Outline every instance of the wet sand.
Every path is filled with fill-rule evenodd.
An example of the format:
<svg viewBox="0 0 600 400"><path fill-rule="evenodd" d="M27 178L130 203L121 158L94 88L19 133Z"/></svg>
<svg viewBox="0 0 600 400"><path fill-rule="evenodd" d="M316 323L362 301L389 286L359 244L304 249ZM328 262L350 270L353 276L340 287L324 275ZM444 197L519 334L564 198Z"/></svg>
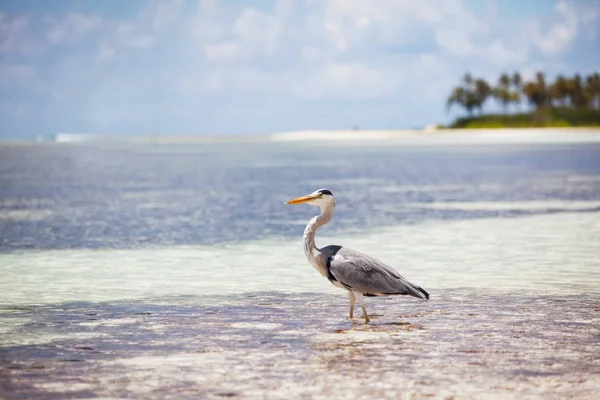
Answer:
<svg viewBox="0 0 600 400"><path fill-rule="evenodd" d="M346 295L310 294L257 293L238 297L216 296L217 306L211 306L211 297L187 297L113 303L74 303L5 309L6 315L23 324L4 335L5 344L13 338L17 343L0 348L0 398L57 399L102 397L107 398L209 398L270 399L301 398L344 399L362 397L380 398L529 399L593 399L600 388L600 294L595 292L572 295L544 295L513 292L491 295L472 289L432 290L432 299L428 302L410 298L386 298L368 299L367 308L372 318L371 325L364 325L359 309L354 322L347 319L348 305Z"/></svg>

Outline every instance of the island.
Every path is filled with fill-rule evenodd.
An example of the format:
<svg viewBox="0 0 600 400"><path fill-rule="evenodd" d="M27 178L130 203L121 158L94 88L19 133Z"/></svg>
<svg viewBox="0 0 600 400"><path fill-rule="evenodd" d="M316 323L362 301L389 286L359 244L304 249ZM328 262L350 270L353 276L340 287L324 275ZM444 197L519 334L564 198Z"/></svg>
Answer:
<svg viewBox="0 0 600 400"><path fill-rule="evenodd" d="M600 127L600 74L596 72L585 76L578 74L568 77L559 74L553 82L547 82L544 73L538 71L532 81L524 81L520 73L516 72L511 75L504 73L498 79L495 85L491 85L483 79L474 77L471 73L466 73L458 86L453 89L447 101L447 111L456 106L463 109L467 115L458 118L450 124L441 128L462 129L568 127ZM493 100L503 111L498 113L483 113L484 107Z"/></svg>

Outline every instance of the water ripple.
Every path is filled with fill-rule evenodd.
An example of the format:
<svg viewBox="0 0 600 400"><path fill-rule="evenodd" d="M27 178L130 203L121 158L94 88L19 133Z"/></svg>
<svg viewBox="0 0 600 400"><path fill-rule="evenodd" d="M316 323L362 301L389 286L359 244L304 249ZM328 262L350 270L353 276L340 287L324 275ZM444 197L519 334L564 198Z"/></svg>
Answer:
<svg viewBox="0 0 600 400"><path fill-rule="evenodd" d="M600 144L546 145L405 147L393 142L366 146L336 145L334 152L330 147L312 143L234 143L229 144L98 146L83 145L65 146L34 145L28 146L0 145L0 250L72 248L127 248L153 245L216 244L272 237L292 237L302 233L300 226L281 224L283 220L306 219L302 207L287 207L282 203L292 197L312 191L318 186L327 186L336 194L337 204L335 230L339 232L436 220L455 220L541 214L579 209L597 211L600 198ZM516 209L509 204L521 203Z"/></svg>
<svg viewBox="0 0 600 400"><path fill-rule="evenodd" d="M67 303L13 311L13 318L38 321L33 326L26 323L2 339L0 350L0 372L5 378L2 387L7 398L51 399L93 397L180 398L354 398L364 396L393 399L401 396L479 398L592 398L600 382L600 342L599 293L574 296L489 295L470 290L446 290L438 293L428 302L402 298L377 299L368 303L373 322L366 326L359 319L348 322L346 297L320 294L286 294L261 292L219 301L222 305L213 306L211 297L182 297L177 305L162 306L150 300L136 303ZM32 342L12 345L5 338L22 334L31 334Z"/></svg>

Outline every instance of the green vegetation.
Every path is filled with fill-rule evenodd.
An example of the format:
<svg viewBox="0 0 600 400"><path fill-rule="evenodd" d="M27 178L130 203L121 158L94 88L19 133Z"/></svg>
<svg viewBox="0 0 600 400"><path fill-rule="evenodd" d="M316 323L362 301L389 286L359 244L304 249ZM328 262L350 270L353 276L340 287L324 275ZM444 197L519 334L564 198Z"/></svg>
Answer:
<svg viewBox="0 0 600 400"><path fill-rule="evenodd" d="M520 75L517 71L511 76L504 74L499 78L496 85L492 86L482 79L474 78L471 74L467 73L458 87L454 88L446 103L448 109L454 105L460 106L467 112L467 116L456 120L448 128L511 128L544 127L600 126L600 74L595 73L583 78L578 74L570 78L559 75L553 83L547 83L543 73L538 72L534 81L523 82ZM502 106L503 114L483 114L484 106L491 98ZM524 99L529 107L528 113L521 111Z"/></svg>

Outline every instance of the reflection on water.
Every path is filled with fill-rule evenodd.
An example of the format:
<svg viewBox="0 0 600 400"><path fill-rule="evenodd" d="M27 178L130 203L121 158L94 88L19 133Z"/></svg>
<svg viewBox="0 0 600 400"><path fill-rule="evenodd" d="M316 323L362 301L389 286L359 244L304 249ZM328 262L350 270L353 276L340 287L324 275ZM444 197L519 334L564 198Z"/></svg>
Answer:
<svg viewBox="0 0 600 400"><path fill-rule="evenodd" d="M516 146L408 147L386 143L368 146L276 143L141 146L0 146L0 250L75 248L130 248L160 245L211 245L273 237L295 238L302 234L302 226L286 223L290 220L306 220L306 208L284 206L286 200L324 186L332 190L337 200L336 216L329 229L338 232L417 223L428 220L457 220L527 215L569 210L571 201L578 201L578 210L597 210L600 197L600 144ZM486 206L473 208L464 203L478 203Z"/></svg>

